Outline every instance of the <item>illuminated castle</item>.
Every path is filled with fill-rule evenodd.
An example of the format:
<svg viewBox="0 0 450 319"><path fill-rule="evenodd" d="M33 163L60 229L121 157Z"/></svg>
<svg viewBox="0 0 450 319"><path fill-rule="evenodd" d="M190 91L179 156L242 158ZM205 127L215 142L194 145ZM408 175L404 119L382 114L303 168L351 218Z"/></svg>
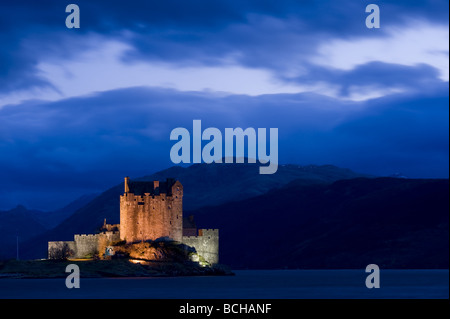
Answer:
<svg viewBox="0 0 450 319"><path fill-rule="evenodd" d="M75 235L73 241L53 241L48 243L48 258L54 258L65 249L69 250L75 258L83 258L95 256L101 258L114 254L114 244L120 242L133 243L163 239L174 240L195 248L198 255L211 264L218 263L218 254L219 238L218 229L197 229L193 220L192 216L183 219L182 203L183 199L183 187L181 183L173 178L162 182L158 181L148 182L132 181L126 176L124 184L124 194L120 196L120 224L112 225L104 223L99 234Z"/></svg>
<svg viewBox="0 0 450 319"><path fill-rule="evenodd" d="M120 239L129 242L152 240L163 237L168 237L178 241L182 241L183 231L183 213L182 209L183 187L180 182L172 179L168 179L164 182L155 181L151 182L130 182L128 176L125 179L125 190L124 195L120 196Z"/></svg>

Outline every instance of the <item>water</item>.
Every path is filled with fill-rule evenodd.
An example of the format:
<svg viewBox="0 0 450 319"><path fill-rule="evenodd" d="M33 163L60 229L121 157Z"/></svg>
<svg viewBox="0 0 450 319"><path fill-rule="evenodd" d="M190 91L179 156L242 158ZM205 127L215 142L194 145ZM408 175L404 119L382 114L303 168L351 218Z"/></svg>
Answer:
<svg viewBox="0 0 450 319"><path fill-rule="evenodd" d="M365 285L366 273L362 270L235 270L236 276L218 277L189 277L153 278L81 278L80 289L68 289L65 285L65 278L55 279L0 279L0 298L31 298L35 299L48 298L106 298L121 298L204 299L300 299L361 298L400 298L404 299L415 298L425 299L430 298L449 298L449 270L381 270L381 289L368 289Z"/></svg>

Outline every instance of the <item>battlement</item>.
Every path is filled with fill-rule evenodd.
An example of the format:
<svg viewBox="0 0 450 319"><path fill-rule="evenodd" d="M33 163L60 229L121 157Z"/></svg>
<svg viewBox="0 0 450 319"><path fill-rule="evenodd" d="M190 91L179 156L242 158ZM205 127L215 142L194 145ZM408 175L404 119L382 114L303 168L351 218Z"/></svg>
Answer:
<svg viewBox="0 0 450 319"><path fill-rule="evenodd" d="M97 237L97 234L75 234L74 236L75 240L78 239L92 239Z"/></svg>
<svg viewBox="0 0 450 319"><path fill-rule="evenodd" d="M121 200L132 201L140 203L144 203L148 198L160 200L164 201L165 200L172 197L172 195L170 194L161 193L157 194L145 193L141 195L139 195L135 194L131 192L123 195L119 195Z"/></svg>
<svg viewBox="0 0 450 319"><path fill-rule="evenodd" d="M124 188L125 194L131 194L143 196L158 196L163 195L172 196L173 194L172 189L177 182L174 178L168 178L164 181L130 181L129 177L126 177L124 183Z"/></svg>
<svg viewBox="0 0 450 319"><path fill-rule="evenodd" d="M116 234L120 234L120 230L119 232L118 230L112 231L105 230L100 233L102 234L110 234L114 235Z"/></svg>

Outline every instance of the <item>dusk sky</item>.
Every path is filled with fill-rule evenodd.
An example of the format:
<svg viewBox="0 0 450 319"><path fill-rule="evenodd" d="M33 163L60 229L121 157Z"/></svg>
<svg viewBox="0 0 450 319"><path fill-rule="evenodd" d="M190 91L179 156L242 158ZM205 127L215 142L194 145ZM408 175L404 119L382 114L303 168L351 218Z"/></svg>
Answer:
<svg viewBox="0 0 450 319"><path fill-rule="evenodd" d="M140 177L174 165L170 159L170 132L177 127L184 127L191 131L193 119L201 119L203 128L279 128L279 164L332 164L359 172L383 176L399 173L415 178L449 178L449 0L409 1L361 1L357 0L321 1L280 0L88 1L6 1L0 3L0 209L10 209L21 203L27 207L48 210L58 208L84 194L102 191L121 182L124 176ZM379 29L367 29L365 7L374 2L380 7L381 24ZM65 7L74 2L80 7L80 29L67 29Z"/></svg>

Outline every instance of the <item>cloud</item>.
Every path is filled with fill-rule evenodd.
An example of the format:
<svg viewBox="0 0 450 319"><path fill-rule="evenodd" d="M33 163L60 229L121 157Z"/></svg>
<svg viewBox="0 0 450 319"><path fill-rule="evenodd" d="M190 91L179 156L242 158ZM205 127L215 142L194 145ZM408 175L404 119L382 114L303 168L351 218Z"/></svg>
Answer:
<svg viewBox="0 0 450 319"><path fill-rule="evenodd" d="M49 208L50 197L60 196L52 207L65 204L66 198L102 190L117 183L126 175L141 176L172 165L169 155L173 143L169 139L171 130L180 126L192 131L192 119L201 119L203 128L216 127L223 131L226 127L275 127L279 128L279 158L281 163L318 164L334 164L368 173L387 175L399 171L412 177L448 177L448 88L442 85L438 92L428 95L405 95L362 102L344 101L308 93L253 96L237 95L218 96L207 92L182 92L170 89L128 88L52 102L28 102L13 106L7 106L0 110L0 151L1 179L8 182L0 186L4 205L9 206L20 203L37 208ZM32 194L36 194L25 200L21 192Z"/></svg>
<svg viewBox="0 0 450 319"><path fill-rule="evenodd" d="M449 81L449 76L448 72L449 66L448 62L449 56L449 33L448 26L440 25L432 25L415 21L412 25L408 25L400 27L393 27L385 26L386 30L387 36L377 37L372 37L368 36L354 39L336 39L321 45L318 51L319 55L312 58L312 62L322 66L327 66L331 68L345 70L351 70L358 66L373 62L382 62L386 63L410 66L415 66L419 64L427 64L439 70L439 78L444 81Z"/></svg>
<svg viewBox="0 0 450 319"><path fill-rule="evenodd" d="M440 86L443 82L439 78L439 70L425 64L419 64L415 66L406 66L398 64L392 64L380 62L370 62L370 63L359 65L350 70L331 69L326 67L316 66L310 66L307 74L300 77L286 80L291 81L305 85L310 83L311 87L314 83L327 83L334 88L334 91L329 90L331 96L338 98L356 101L366 100L403 92L432 91L436 86Z"/></svg>
<svg viewBox="0 0 450 319"><path fill-rule="evenodd" d="M55 208L86 192L99 191L117 183L126 175L139 176L169 166L170 131L177 126L190 127L193 119L201 119L203 127L279 127L280 161L304 164L334 164L369 173L384 175L399 171L413 177L448 177L448 1L380 1L382 27L378 31L365 28L365 3L351 0L337 1L262 1L258 0L176 1L111 1L107 2L78 0L81 11L81 30L65 28L65 4L58 0L2 2L0 12L0 136L0 178L9 183L0 185L0 202L7 208L19 203L38 208Z"/></svg>
<svg viewBox="0 0 450 319"><path fill-rule="evenodd" d="M363 65L378 62L415 67L420 64L427 64L437 69L441 80L448 81L448 16L441 11L449 6L446 1L391 2L380 2L383 25L379 31L369 30L363 24L366 15L364 4L353 1L302 2L286 0L274 4L258 1L163 1L135 1L124 7L123 1L110 1L107 6L101 2L80 0L78 4L82 12L82 29L70 31L64 27L65 6L56 0L38 4L34 1L25 1L27 11L23 9L23 4L10 3L0 14L5 33L1 34L0 100L3 105L36 98L53 100L104 90L143 85L177 88L181 90L211 90L253 95L264 94L310 92L356 100L364 100L398 92L405 89L381 87L385 78L379 78L379 84L344 88L339 83L323 78L315 80L313 72L317 66L331 70L351 71ZM19 20L10 18L20 13L23 18ZM340 94L347 89L351 94Z"/></svg>
<svg viewBox="0 0 450 319"><path fill-rule="evenodd" d="M94 92L137 86L147 86L167 88L172 88L183 91L200 91L207 90L237 94L255 95L280 93L296 93L305 90L298 84L289 84L278 81L266 69L254 69L231 63L227 65L211 66L200 65L194 66L183 66L167 63L142 61L133 63L124 63L121 58L125 51L130 50L130 46L123 43L103 41L100 48L85 52L75 59L58 61L54 60L39 64L37 67L42 77L57 87L64 97L82 95Z"/></svg>

